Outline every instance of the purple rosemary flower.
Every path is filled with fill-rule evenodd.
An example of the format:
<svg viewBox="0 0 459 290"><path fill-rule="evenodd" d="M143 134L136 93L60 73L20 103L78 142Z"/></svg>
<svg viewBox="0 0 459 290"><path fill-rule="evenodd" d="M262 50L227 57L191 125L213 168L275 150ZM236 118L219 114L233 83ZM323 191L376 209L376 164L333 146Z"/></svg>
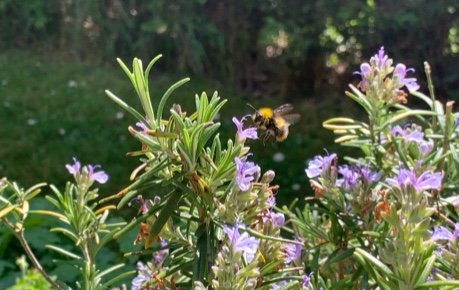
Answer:
<svg viewBox="0 0 459 290"><path fill-rule="evenodd" d="M436 267L432 268L431 272L431 276L430 274L426 279L426 282L430 282L435 280L435 276L438 272L438 268L434 268Z"/></svg>
<svg viewBox="0 0 459 290"><path fill-rule="evenodd" d="M369 166L368 165L362 168L361 169L361 174L363 178L367 183L371 183L372 182L377 181L381 178L382 174L378 172L373 172L369 170Z"/></svg>
<svg viewBox="0 0 459 290"><path fill-rule="evenodd" d="M459 223L456 223L453 232L450 231L446 228L441 226L439 227L435 227L431 237L432 240L448 240L452 242L454 242L459 235Z"/></svg>
<svg viewBox="0 0 459 290"><path fill-rule="evenodd" d="M136 126L142 129L142 134L146 135L146 131L149 130L149 127L144 123L140 121L138 122L136 122ZM145 120L148 124L149 122L150 121L148 117L146 117Z"/></svg>
<svg viewBox="0 0 459 290"><path fill-rule="evenodd" d="M393 187L404 188L411 186L419 193L425 190L432 189L440 189L442 185L442 179L443 177L441 173L437 172L431 173L427 171L422 173L419 177L416 177L415 172L404 168L400 168L398 176L395 178L390 178L386 179L386 182Z"/></svg>
<svg viewBox="0 0 459 290"><path fill-rule="evenodd" d="M266 203L269 207L270 208L274 207L276 203L275 197L273 196L271 196L266 199Z"/></svg>
<svg viewBox="0 0 459 290"><path fill-rule="evenodd" d="M285 222L285 218L284 214L280 213L271 212L271 217L273 226L278 227L279 227L283 226Z"/></svg>
<svg viewBox="0 0 459 290"><path fill-rule="evenodd" d="M148 212L149 209L147 205L147 202L151 202L151 200L144 200L142 196L143 195L139 195L133 198L129 201L128 206L131 206L134 201L138 201L141 205L139 210L139 214L140 213L144 214Z"/></svg>
<svg viewBox="0 0 459 290"><path fill-rule="evenodd" d="M344 177L342 179L338 179L335 183L339 186L344 186L345 189L349 189L353 187L357 184L358 180L361 176L360 174L360 170L355 170L348 166L349 165L339 166L338 172Z"/></svg>
<svg viewBox="0 0 459 290"><path fill-rule="evenodd" d="M303 288L308 287L311 277L313 274L313 272L310 272L307 276L306 274L302 276L303 278L303 282L302 286Z"/></svg>
<svg viewBox="0 0 459 290"><path fill-rule="evenodd" d="M271 287L272 290L277 290L279 289L287 283L285 280L283 281L282 281L276 284L272 284Z"/></svg>
<svg viewBox="0 0 459 290"><path fill-rule="evenodd" d="M258 248L259 240L254 237L249 236L247 232L242 233L242 236L239 232L237 222L233 227L229 227L224 224L223 230L227 235L230 240L232 248L234 252L241 252L245 253L248 262L250 263L253 259Z"/></svg>
<svg viewBox="0 0 459 290"><path fill-rule="evenodd" d="M137 121L136 126L142 129L142 133L146 134L146 132L149 128L142 122L138 122Z"/></svg>
<svg viewBox="0 0 459 290"><path fill-rule="evenodd" d="M320 175L324 172L330 167L332 162L338 156L334 153L332 154L324 157L320 156L316 156L313 160L308 163L308 168L305 170L308 177L310 178L314 178Z"/></svg>
<svg viewBox="0 0 459 290"><path fill-rule="evenodd" d="M399 83L407 87L407 89L411 92L417 91L418 90L420 86L416 83L416 78L405 78L406 74L410 71L414 72L414 69L412 68L407 69L405 65L403 64L397 64L394 70L394 76L397 76L398 78Z"/></svg>
<svg viewBox="0 0 459 290"><path fill-rule="evenodd" d="M79 173L81 166L80 162L74 157L73 156L74 164L75 165L65 165L70 174L75 176L78 172Z"/></svg>
<svg viewBox="0 0 459 290"><path fill-rule="evenodd" d="M372 69L369 63L362 63L360 67L361 71L356 71L352 74L357 74L361 76L362 79L360 83L360 88L364 91L366 90L368 83L367 79L368 79L372 71Z"/></svg>
<svg viewBox="0 0 459 290"><path fill-rule="evenodd" d="M137 264L138 276L132 280L131 289L132 290L137 290L144 289L142 286L144 282L148 282L152 277L152 276L149 272L149 268L141 262L138 262Z"/></svg>
<svg viewBox="0 0 459 290"><path fill-rule="evenodd" d="M248 138L251 139L258 139L257 133L257 129L254 127L243 129L243 123L247 116L251 116L250 115L246 115L245 117L244 115L240 121L235 117L232 118L233 123L236 125L237 129L237 139L243 141Z"/></svg>
<svg viewBox="0 0 459 290"><path fill-rule="evenodd" d="M301 254L301 249L302 249L301 245L294 243L296 244L290 243L284 243L285 255L286 253L285 262L286 264L290 263L294 260L298 260L300 258ZM299 239L295 237L294 241L300 241Z"/></svg>
<svg viewBox="0 0 459 290"><path fill-rule="evenodd" d="M153 255L154 257L154 259L153 260L156 265L160 265L164 260L164 259L169 253L169 249L164 247L168 246L166 245L168 244L166 240L162 239L160 243L162 249L158 251Z"/></svg>
<svg viewBox="0 0 459 290"><path fill-rule="evenodd" d="M410 142L412 141L415 142L419 143L424 141L423 136L424 138L424 133L416 130L413 130L409 133L405 132L407 131L403 129L399 126L396 126L391 130L392 136L397 137L395 136L399 135L403 137L405 141Z"/></svg>
<svg viewBox="0 0 459 290"><path fill-rule="evenodd" d="M108 175L103 171L96 172L94 171L96 168L100 168L100 165L94 165L96 166L88 165L88 169L89 177L91 181L96 181L101 184L102 184L106 183L108 179Z"/></svg>
<svg viewBox="0 0 459 290"><path fill-rule="evenodd" d="M285 218L284 214L275 212L270 210L271 211L268 211L267 215L262 218L264 224L265 223L270 223L276 228L283 226L285 222Z"/></svg>
<svg viewBox="0 0 459 290"><path fill-rule="evenodd" d="M149 281L152 277L152 275L150 274L139 274L137 277L132 280L131 290L137 290L144 289L146 288L142 288L142 284L145 282Z"/></svg>
<svg viewBox="0 0 459 290"><path fill-rule="evenodd" d="M82 168L83 173L86 169L87 171L88 177L91 182L96 181L101 184L102 184L106 183L108 179L108 175L103 171L95 172L95 169L100 167L100 165L86 165L88 166ZM67 164L66 167L70 174L74 176L76 179L80 179L77 177L82 173L80 172L81 166L81 165L79 161L74 157L73 156L74 164L72 165Z"/></svg>
<svg viewBox="0 0 459 290"><path fill-rule="evenodd" d="M237 157L233 158L236 164L236 182L239 187L242 191L247 191L250 187L250 183L255 179L254 174L260 175L260 167L252 162L248 162L244 160L248 157L246 156L241 159Z"/></svg>
<svg viewBox="0 0 459 290"><path fill-rule="evenodd" d="M432 141L424 141L419 144L419 150L422 155L426 156L428 154L433 150L434 144Z"/></svg>
<svg viewBox="0 0 459 290"><path fill-rule="evenodd" d="M375 64L377 68L382 69L380 68L384 68L385 65L388 60L388 56L386 55L385 54L384 47L382 46L379 51L374 57Z"/></svg>

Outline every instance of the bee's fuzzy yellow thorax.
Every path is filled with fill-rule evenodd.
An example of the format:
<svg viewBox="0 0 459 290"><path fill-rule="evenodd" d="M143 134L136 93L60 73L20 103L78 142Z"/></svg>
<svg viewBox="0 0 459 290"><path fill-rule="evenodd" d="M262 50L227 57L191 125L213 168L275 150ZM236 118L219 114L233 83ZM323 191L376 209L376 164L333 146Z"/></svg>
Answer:
<svg viewBox="0 0 459 290"><path fill-rule="evenodd" d="M260 108L259 110L259 114L263 116L265 118L271 118L273 115L273 110L270 108Z"/></svg>

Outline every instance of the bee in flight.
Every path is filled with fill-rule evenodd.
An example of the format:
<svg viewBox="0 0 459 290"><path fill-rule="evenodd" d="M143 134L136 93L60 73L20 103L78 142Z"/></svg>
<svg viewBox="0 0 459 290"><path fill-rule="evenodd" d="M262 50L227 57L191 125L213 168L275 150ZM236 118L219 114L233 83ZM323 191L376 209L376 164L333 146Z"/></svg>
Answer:
<svg viewBox="0 0 459 290"><path fill-rule="evenodd" d="M285 104L273 110L273 109L266 107L261 108L257 110L249 104L247 104L251 107L256 111L252 116L253 124L258 128L265 130L265 136L262 142L265 142L271 134L275 139L275 140L281 142L287 138L289 131L289 126L297 122L300 118L300 114L287 114L293 110L293 106L290 104Z"/></svg>

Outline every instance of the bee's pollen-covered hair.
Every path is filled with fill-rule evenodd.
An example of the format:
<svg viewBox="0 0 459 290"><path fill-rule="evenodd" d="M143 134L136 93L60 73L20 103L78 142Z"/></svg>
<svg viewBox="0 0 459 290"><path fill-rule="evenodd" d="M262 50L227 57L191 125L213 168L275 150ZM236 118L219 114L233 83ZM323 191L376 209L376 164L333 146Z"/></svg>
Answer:
<svg viewBox="0 0 459 290"><path fill-rule="evenodd" d="M265 118L269 118L273 117L273 110L270 108L260 108L259 110L259 114L263 116Z"/></svg>

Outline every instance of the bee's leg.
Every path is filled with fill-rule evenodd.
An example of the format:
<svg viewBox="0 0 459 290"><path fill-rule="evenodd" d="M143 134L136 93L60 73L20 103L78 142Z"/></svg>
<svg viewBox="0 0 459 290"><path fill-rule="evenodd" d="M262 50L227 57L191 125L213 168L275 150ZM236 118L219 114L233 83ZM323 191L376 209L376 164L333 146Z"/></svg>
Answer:
<svg viewBox="0 0 459 290"><path fill-rule="evenodd" d="M268 131L267 131L264 133L263 144L265 147L265 143L267 139L268 139L270 135Z"/></svg>

